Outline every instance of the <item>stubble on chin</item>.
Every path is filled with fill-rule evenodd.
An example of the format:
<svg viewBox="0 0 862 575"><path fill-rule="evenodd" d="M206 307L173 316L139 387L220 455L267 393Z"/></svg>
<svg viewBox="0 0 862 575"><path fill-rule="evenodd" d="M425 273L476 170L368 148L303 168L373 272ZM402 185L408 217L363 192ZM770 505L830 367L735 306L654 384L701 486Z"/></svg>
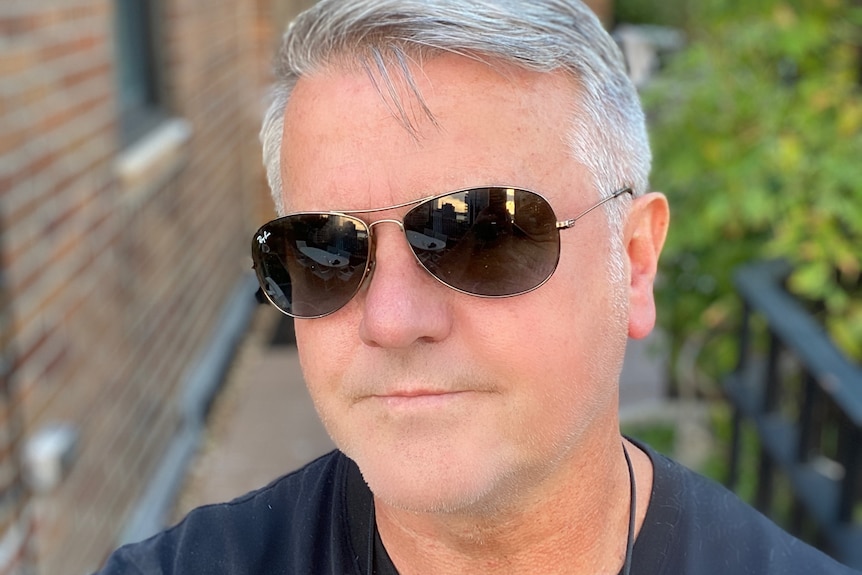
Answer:
<svg viewBox="0 0 862 575"><path fill-rule="evenodd" d="M471 420L471 415L479 418L495 416L503 399L500 376L482 373L453 361L437 361L432 370L431 362L420 358L394 355L390 358L379 360L371 370L359 365L345 372L337 386L339 397L337 403L330 398L325 404L315 403L324 425L338 448L357 463L366 481L378 500L393 508L416 513L451 513L478 506L499 481L494 478L478 482L470 453L488 443L489 431L499 422L489 422L486 430ZM443 411L438 418L421 412L415 415L387 411L377 396L406 387L442 391L474 392L477 396L453 405L451 412ZM480 413L470 411L474 406Z"/></svg>

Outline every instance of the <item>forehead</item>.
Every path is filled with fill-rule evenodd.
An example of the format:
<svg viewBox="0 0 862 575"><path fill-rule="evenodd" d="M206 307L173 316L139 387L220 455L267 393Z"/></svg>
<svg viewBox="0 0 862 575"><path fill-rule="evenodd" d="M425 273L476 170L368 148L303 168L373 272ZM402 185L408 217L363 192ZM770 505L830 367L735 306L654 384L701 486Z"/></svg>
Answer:
<svg viewBox="0 0 862 575"><path fill-rule="evenodd" d="M507 66L493 66L460 56L442 55L410 68L415 92L403 75L394 74L388 82L358 69L334 65L299 80L286 109L281 163L287 209L359 209L394 204L451 190L483 185L509 185L529 188L553 196L553 176L564 176L576 184L584 177L582 168L571 159L568 142L576 100L575 83L564 73L535 73Z"/></svg>

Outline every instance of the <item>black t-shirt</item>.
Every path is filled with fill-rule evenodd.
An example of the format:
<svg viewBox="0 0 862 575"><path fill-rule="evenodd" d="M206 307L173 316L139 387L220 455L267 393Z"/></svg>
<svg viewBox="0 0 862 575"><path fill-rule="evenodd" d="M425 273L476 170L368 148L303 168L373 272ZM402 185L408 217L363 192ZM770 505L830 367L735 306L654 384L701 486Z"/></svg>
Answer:
<svg viewBox="0 0 862 575"><path fill-rule="evenodd" d="M354 463L336 450L262 488L230 502L197 508L177 525L145 541L119 548L108 560L100 575L164 574L297 575L368 575L369 560L373 555L375 575L390 575L396 572L373 527L372 496ZM631 575L836 575L857 573L787 534L724 488L645 447L655 466L652 496L643 527L635 543Z"/></svg>

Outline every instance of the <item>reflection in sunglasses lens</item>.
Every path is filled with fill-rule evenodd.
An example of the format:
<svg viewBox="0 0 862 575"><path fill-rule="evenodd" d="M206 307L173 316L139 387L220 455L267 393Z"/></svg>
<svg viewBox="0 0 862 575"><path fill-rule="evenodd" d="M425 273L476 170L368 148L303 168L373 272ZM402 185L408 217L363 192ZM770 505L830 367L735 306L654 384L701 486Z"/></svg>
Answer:
<svg viewBox="0 0 862 575"><path fill-rule="evenodd" d="M405 231L412 249L423 266L433 275L451 287L472 294L486 296L509 296L535 289L549 278L557 264L559 253L559 237L556 227L556 218L549 204L541 196L524 190L500 188L480 188L452 194L418 205L407 214L404 220Z"/></svg>
<svg viewBox="0 0 862 575"><path fill-rule="evenodd" d="M266 232L270 234L258 248L262 253L257 262L258 274L270 300L281 309L294 316L307 318L323 316L338 309L348 302L359 288L367 262L368 246L367 228L361 221L347 216L320 214L297 214L276 220L258 234L258 243Z"/></svg>

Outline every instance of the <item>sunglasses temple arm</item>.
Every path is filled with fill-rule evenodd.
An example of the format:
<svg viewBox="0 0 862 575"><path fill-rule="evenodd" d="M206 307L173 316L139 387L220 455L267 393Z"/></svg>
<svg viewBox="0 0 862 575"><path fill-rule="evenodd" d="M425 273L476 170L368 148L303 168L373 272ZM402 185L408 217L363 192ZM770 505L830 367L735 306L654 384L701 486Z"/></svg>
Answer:
<svg viewBox="0 0 862 575"><path fill-rule="evenodd" d="M571 219L562 221L556 224L557 229L567 229L573 227L578 220L608 202L626 193L633 194L633 190L629 187L625 187L616 191L610 195L600 200L599 202L585 210Z"/></svg>
<svg viewBox="0 0 862 575"><path fill-rule="evenodd" d="M259 286L254 295L255 299L259 305L266 304L270 304L264 293L262 288Z"/></svg>

